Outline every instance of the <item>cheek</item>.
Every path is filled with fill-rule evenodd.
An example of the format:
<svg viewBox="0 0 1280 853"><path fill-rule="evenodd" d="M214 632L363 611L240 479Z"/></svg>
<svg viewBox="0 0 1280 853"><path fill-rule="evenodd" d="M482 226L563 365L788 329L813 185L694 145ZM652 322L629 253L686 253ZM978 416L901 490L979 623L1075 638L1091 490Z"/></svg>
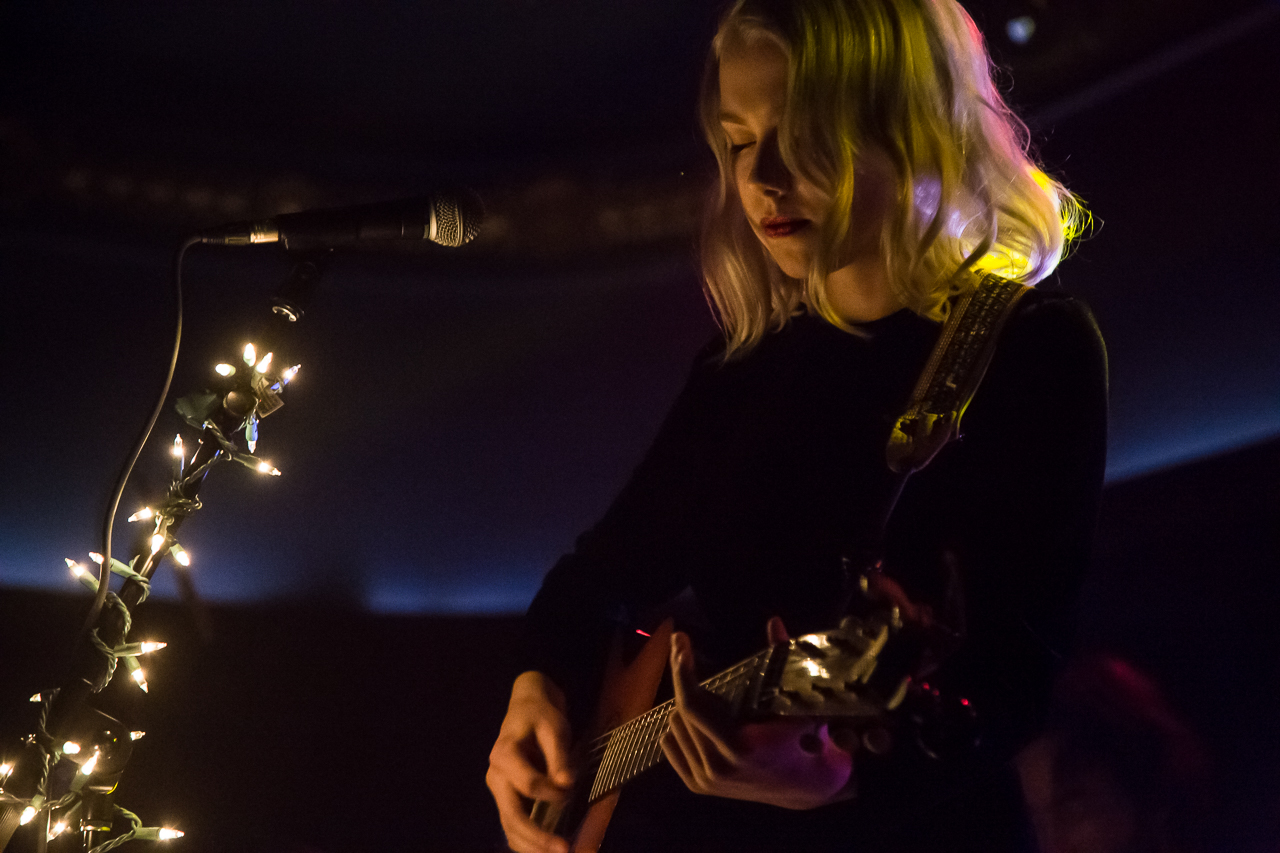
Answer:
<svg viewBox="0 0 1280 853"><path fill-rule="evenodd" d="M750 204L752 196L751 191L751 183L749 179L751 170L751 162L746 156L740 155L733 162L733 182L738 195L744 206Z"/></svg>

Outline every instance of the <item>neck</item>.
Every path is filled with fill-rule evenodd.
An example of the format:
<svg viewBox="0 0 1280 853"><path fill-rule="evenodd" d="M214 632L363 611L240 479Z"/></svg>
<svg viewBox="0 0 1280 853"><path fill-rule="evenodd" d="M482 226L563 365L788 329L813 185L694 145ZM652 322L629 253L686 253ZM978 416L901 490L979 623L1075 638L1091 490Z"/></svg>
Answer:
<svg viewBox="0 0 1280 853"><path fill-rule="evenodd" d="M827 297L838 317L845 322L852 324L869 322L883 318L905 307L894 294L890 285L884 262L877 253L870 256L858 259L832 273L828 278Z"/></svg>

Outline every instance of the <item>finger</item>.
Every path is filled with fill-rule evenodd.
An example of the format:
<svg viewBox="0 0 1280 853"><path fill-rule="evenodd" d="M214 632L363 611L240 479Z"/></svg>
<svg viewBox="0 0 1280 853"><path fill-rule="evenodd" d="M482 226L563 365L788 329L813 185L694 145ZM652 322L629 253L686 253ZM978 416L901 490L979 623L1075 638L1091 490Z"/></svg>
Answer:
<svg viewBox="0 0 1280 853"><path fill-rule="evenodd" d="M693 745L709 767L723 768L725 764L732 764L736 759L736 754L722 726L718 725L715 719L715 697L708 693L697 683L693 672L691 643L687 635L677 631L672 637L672 654L671 661L676 707L693 735Z"/></svg>
<svg viewBox="0 0 1280 853"><path fill-rule="evenodd" d="M568 788L573 783L574 775L570 762L568 749L569 733L567 722L562 718L541 720L534 731L547 767L546 775L551 783L562 788Z"/></svg>
<svg viewBox="0 0 1280 853"><path fill-rule="evenodd" d="M780 617L774 616L769 619L766 626L767 640L767 644L771 646L790 641L790 638L783 621Z"/></svg>
<svg viewBox="0 0 1280 853"><path fill-rule="evenodd" d="M566 841L542 829L529 816L527 802L512 786L499 782L490 786L499 810L500 821L509 846L518 853L568 853L568 845Z"/></svg>
<svg viewBox="0 0 1280 853"><path fill-rule="evenodd" d="M562 801L566 796L566 790L552 781L536 767L524 749L509 739L501 738L495 744L490 756L490 763L492 771L505 780L522 795L531 799L542 799L552 801Z"/></svg>
<svg viewBox="0 0 1280 853"><path fill-rule="evenodd" d="M707 789L705 775L699 766L700 758L689 742L688 730L678 712L674 712L668 717L669 725L668 730L662 741L662 747L665 755L687 788L696 793L705 793Z"/></svg>
<svg viewBox="0 0 1280 853"><path fill-rule="evenodd" d="M685 754L678 741L676 733L668 725L667 734L662 735L662 752L686 788L695 792L700 792L699 785L689 765L689 758ZM672 717L677 716L672 712ZM668 722L672 719L668 716Z"/></svg>

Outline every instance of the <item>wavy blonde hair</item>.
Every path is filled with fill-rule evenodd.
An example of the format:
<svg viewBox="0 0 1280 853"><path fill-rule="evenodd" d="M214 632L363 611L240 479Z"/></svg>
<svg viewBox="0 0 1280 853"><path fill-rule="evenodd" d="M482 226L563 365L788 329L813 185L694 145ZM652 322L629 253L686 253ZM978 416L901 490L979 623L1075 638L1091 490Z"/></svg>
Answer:
<svg viewBox="0 0 1280 853"><path fill-rule="evenodd" d="M701 249L705 288L727 339L726 357L745 354L771 329L780 329L803 304L836 325L853 330L834 313L825 286L850 231L855 165L862 150L878 149L893 166L897 201L879 236L891 288L898 301L925 317L943 319L949 295L975 284L978 271L990 271L1031 285L1051 273L1089 216L1075 196L1037 166L1028 153L1029 133L998 92L982 36L968 14L953 0L737 0L721 20L704 74L700 108L702 127L719 164L719 179L704 220ZM734 180L729 141L719 121L719 56L734 39L747 43L769 37L783 49L788 61L787 101L778 134L781 157L789 170L823 189L830 201L821 236L823 248L804 282L787 277L766 252L745 218Z"/></svg>

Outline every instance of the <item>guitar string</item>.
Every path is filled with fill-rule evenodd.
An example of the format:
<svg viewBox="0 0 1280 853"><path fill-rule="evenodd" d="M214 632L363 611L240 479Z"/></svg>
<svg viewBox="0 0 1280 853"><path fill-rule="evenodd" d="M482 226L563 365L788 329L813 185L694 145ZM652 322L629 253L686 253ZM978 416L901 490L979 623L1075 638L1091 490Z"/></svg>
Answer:
<svg viewBox="0 0 1280 853"><path fill-rule="evenodd" d="M662 711L669 711L674 705L673 700L669 700L661 705L596 738L592 743L589 749L590 754L599 755L601 750L606 748L612 743L617 743L619 738L629 734L632 727L643 724L647 715ZM754 664L755 660L745 661L731 669L721 673L700 685L714 693L742 675L742 671ZM665 718L666 714L661 715Z"/></svg>
<svg viewBox="0 0 1280 853"><path fill-rule="evenodd" d="M589 767L600 761L590 796L591 800L625 783L661 761L660 736L665 733L667 717L674 708L674 699L662 704L593 740L588 747L587 754ZM730 694L727 698L733 701L735 689L746 685L737 683L745 672L763 663L770 650L766 650L704 681L701 687L719 695Z"/></svg>

